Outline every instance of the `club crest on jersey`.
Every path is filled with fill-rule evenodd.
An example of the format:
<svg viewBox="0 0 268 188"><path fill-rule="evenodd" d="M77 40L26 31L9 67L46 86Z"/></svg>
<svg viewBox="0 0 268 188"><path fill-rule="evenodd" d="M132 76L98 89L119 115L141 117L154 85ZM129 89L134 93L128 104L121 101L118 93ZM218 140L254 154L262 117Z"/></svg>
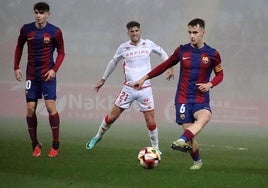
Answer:
<svg viewBox="0 0 268 188"><path fill-rule="evenodd" d="M45 44L49 44L51 40L50 41L50 37L44 37L43 41Z"/></svg>
<svg viewBox="0 0 268 188"><path fill-rule="evenodd" d="M202 63L207 64L209 61L209 57L202 57Z"/></svg>
<svg viewBox="0 0 268 188"><path fill-rule="evenodd" d="M185 119L185 114L180 114L180 119L183 120Z"/></svg>

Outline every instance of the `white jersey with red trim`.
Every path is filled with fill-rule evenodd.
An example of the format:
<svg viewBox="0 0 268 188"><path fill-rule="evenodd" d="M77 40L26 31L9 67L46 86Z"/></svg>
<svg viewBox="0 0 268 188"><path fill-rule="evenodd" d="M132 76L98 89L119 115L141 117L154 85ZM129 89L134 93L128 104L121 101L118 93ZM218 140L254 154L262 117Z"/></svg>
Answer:
<svg viewBox="0 0 268 188"><path fill-rule="evenodd" d="M168 57L168 56L164 50L159 46L150 40L146 39L147 40L141 39L140 38L140 42L136 45L132 45L130 41L124 43L120 45L115 54L113 58L108 64L105 71L103 78L105 81L113 71L117 65L120 60L122 59L122 63L125 76L124 84L132 87L137 80L138 80L151 71L151 67L150 54L153 52L159 55L164 62ZM151 86L150 85L150 80L146 80L144 83L143 87Z"/></svg>

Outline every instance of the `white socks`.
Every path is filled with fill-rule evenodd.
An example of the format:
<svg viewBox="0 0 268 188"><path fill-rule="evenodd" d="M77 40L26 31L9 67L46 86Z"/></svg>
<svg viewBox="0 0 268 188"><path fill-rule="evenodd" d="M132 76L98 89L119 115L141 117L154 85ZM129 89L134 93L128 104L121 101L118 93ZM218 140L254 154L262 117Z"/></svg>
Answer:
<svg viewBox="0 0 268 188"><path fill-rule="evenodd" d="M157 128L152 131L148 130L148 135L149 135L152 146L153 147L157 148L158 149L159 149L158 142L158 128L156 127Z"/></svg>

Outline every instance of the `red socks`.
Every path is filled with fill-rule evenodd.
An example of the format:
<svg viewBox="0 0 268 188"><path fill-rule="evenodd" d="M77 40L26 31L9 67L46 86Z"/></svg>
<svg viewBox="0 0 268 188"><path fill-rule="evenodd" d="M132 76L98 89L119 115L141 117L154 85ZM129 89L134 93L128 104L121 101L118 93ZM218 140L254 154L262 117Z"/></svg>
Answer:
<svg viewBox="0 0 268 188"><path fill-rule="evenodd" d="M58 143L59 141L59 131L60 121L59 114L57 113L53 115L49 115L49 122L51 127L53 139L53 144L54 142ZM55 148L54 147L52 148L57 149L59 148ZM59 146L54 146L57 147ZM55 145L57 145L56 143Z"/></svg>
<svg viewBox="0 0 268 188"><path fill-rule="evenodd" d="M28 130L30 138L31 139L33 148L38 144L37 135L37 120L36 115L32 116L33 117L26 116L26 121L28 126Z"/></svg>

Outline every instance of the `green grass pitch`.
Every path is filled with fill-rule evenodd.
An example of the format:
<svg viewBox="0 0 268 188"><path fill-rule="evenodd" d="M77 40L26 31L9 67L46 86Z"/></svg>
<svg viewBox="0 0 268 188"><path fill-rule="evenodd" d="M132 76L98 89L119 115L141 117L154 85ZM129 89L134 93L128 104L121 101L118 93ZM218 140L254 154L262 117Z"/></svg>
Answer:
<svg viewBox="0 0 268 188"><path fill-rule="evenodd" d="M200 171L190 171L189 167L193 164L188 154L170 150L169 145L183 131L176 124L159 123L159 130L160 148L163 154L159 166L152 170L143 169L136 158L141 147L150 145L146 130L143 122L138 122L130 125L126 122L117 121L92 151L85 150L85 144L97 131L98 123L88 122L67 122L62 119L61 124L61 136L60 155L55 159L48 158L47 153L51 145L51 131L46 119L39 120L38 135L43 145L42 155L36 159L31 157L31 147L24 118L13 120L1 117L0 124L0 188L28 188L32 187L67 188L122 188L126 187L167 188L191 187L208 188L235 187L239 188L266 187L268 183L268 127L223 126L210 123L197 137L200 144L200 152L204 165Z"/></svg>

